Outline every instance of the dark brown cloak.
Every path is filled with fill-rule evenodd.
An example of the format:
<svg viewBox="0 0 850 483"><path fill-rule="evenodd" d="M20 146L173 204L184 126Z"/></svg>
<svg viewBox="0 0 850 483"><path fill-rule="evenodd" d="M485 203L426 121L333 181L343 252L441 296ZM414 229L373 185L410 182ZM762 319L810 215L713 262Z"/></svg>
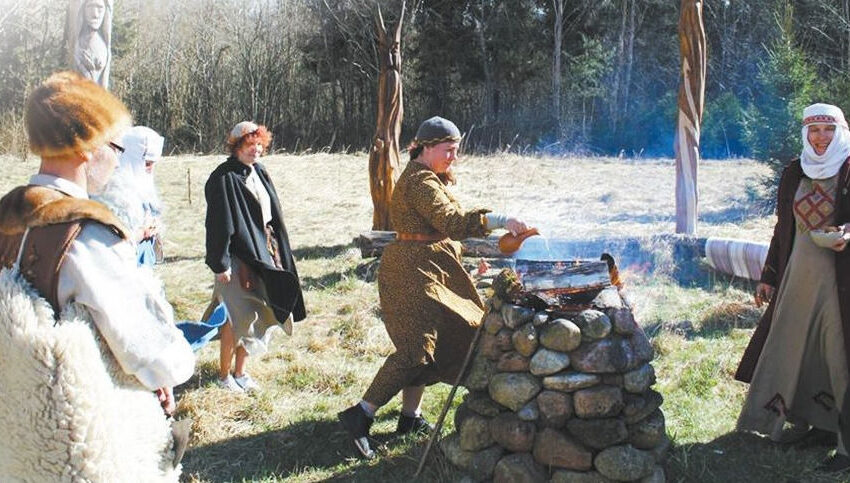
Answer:
<svg viewBox="0 0 850 483"><path fill-rule="evenodd" d="M793 247L795 231L795 222L793 214L794 197L800 181L804 175L799 158L795 159L785 169L781 177L777 198L777 220L760 282L773 286L778 291ZM775 297L769 303L744 353L735 375L735 379L746 383L750 382L769 332L776 303ZM850 368L850 248L846 248L843 252L836 252L835 258L836 277L842 323L845 352ZM841 225L850 221L850 157L840 169L836 202L835 225Z"/></svg>

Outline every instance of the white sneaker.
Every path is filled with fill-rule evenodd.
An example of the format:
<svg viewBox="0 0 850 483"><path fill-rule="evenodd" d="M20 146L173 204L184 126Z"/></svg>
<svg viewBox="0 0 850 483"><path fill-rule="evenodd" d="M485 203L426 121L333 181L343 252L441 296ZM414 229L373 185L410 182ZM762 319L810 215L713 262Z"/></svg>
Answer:
<svg viewBox="0 0 850 483"><path fill-rule="evenodd" d="M244 393L245 391L241 385L237 383L236 379L229 373L226 378L217 380L217 385L221 388L234 392L240 393Z"/></svg>
<svg viewBox="0 0 850 483"><path fill-rule="evenodd" d="M260 388L259 384L247 373L245 373L241 376L237 377L233 378L233 379L244 392L251 393L259 390Z"/></svg>

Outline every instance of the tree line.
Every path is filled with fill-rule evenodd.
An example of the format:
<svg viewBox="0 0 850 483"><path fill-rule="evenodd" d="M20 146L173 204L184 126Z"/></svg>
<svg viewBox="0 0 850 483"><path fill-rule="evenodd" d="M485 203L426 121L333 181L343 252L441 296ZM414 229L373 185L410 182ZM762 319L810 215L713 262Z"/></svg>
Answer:
<svg viewBox="0 0 850 483"><path fill-rule="evenodd" d="M678 2L657 0L408 0L402 39L405 110L402 141L409 141L420 121L435 114L453 119L467 135L463 147L468 151L564 152L637 156L671 156L679 78ZM226 131L237 121L250 118L269 126L275 135L274 150L300 151L367 149L375 130L378 65L374 28L377 9L393 24L400 11L400 0L117 0L114 6L112 88L130 107L137 123L151 126L166 136L168 152L220 152ZM799 149L799 118L803 105L819 100L850 108L850 0L707 0L704 11L708 48L706 107L701 146L703 157L753 156L762 159L785 159ZM50 73L66 67L64 43L65 2L0 0L0 150L23 153L22 112L27 92Z"/></svg>

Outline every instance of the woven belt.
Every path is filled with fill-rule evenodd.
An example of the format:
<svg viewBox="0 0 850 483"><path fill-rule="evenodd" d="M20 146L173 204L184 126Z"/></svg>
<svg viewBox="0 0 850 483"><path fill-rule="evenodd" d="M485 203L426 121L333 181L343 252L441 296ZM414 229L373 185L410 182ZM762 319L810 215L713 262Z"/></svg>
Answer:
<svg viewBox="0 0 850 483"><path fill-rule="evenodd" d="M419 233L411 233L397 232L396 235L397 240L404 241L411 241L430 242L443 240L447 238L445 235L438 233L429 234Z"/></svg>

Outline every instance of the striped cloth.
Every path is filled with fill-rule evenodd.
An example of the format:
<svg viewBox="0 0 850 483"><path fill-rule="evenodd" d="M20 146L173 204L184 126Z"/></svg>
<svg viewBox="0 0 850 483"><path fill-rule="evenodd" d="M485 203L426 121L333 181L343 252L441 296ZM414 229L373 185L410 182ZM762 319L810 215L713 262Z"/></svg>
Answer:
<svg viewBox="0 0 850 483"><path fill-rule="evenodd" d="M708 238L706 242L706 257L709 263L715 270L736 276L759 281L767 255L769 246L767 244L727 238Z"/></svg>

